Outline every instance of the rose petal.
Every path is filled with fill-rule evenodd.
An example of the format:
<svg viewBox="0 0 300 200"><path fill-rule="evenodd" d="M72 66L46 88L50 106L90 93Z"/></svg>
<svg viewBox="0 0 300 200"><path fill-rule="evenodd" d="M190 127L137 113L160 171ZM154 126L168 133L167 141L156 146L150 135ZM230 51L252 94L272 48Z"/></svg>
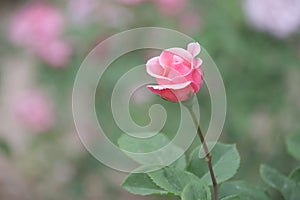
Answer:
<svg viewBox="0 0 300 200"><path fill-rule="evenodd" d="M173 69L169 67L165 69L159 63L159 57L154 57L148 61L146 65L147 71L148 74L155 78L158 83L158 84L163 85L174 84L174 82L172 82L172 78L176 77L181 76L180 73ZM179 83L186 82L185 79L180 82L176 82Z"/></svg>
<svg viewBox="0 0 300 200"><path fill-rule="evenodd" d="M171 65L174 61L174 56L177 56L183 59L183 64L188 67L190 67L193 59L192 55L186 50L181 48L172 48L165 50L161 53L159 61L162 66L171 66ZM177 59L178 61L178 58Z"/></svg>
<svg viewBox="0 0 300 200"><path fill-rule="evenodd" d="M162 77L156 78L158 84L161 85L167 85L180 84L185 83L189 81L194 82L192 83L196 85L194 87L193 85L194 91L198 91L200 89L202 81L203 81L203 75L202 71L200 67L196 67L198 68L187 69L180 69L182 73L186 73L185 74L181 74L180 71L177 71L176 68L169 68L169 71L166 77Z"/></svg>
<svg viewBox="0 0 300 200"><path fill-rule="evenodd" d="M178 84L187 82L187 79L175 69L171 67L170 67L165 71L167 72L163 75L166 77L162 78L157 78L157 80L158 84L163 85Z"/></svg>
<svg viewBox="0 0 300 200"><path fill-rule="evenodd" d="M185 74L180 74L177 70L173 68L169 68L168 74L164 74L167 75L167 76L163 78L158 78L156 79L158 84L161 85L165 85L178 84L185 83L189 81L193 81L192 78L192 71L196 69L188 69ZM186 71L182 71L183 73Z"/></svg>
<svg viewBox="0 0 300 200"><path fill-rule="evenodd" d="M167 99L167 100L175 102L182 101L186 100L189 96L190 92L193 92L193 90L190 84L191 84L191 82L187 82L182 84L166 85L148 85L147 88L154 93L159 95L163 98Z"/></svg>
<svg viewBox="0 0 300 200"><path fill-rule="evenodd" d="M182 62L175 62L171 64L172 69L175 69L180 75L184 75L190 72L191 69L190 68L185 66Z"/></svg>
<svg viewBox="0 0 300 200"><path fill-rule="evenodd" d="M194 71L193 69L192 76L192 84L191 84L194 90L194 93L197 93L201 87L203 82L203 75L202 71L198 70L200 69L195 69Z"/></svg>
<svg viewBox="0 0 300 200"><path fill-rule="evenodd" d="M159 64L159 57L155 57L151 59L146 63L146 65L147 73L152 76L156 78L166 78L162 76L164 76L165 69Z"/></svg>
<svg viewBox="0 0 300 200"><path fill-rule="evenodd" d="M186 87L191 84L191 81L189 81L187 82L178 84L164 85L149 85L146 87L150 86L154 89L157 90L170 89L179 90L177 89L182 89Z"/></svg>
<svg viewBox="0 0 300 200"><path fill-rule="evenodd" d="M200 47L199 43L195 42L191 43L189 43L187 49L187 50L193 57L197 56L200 52L201 51L201 47Z"/></svg>
<svg viewBox="0 0 300 200"><path fill-rule="evenodd" d="M163 67L167 66L170 66L173 61L173 54L170 52L166 50L164 50L161 54L159 58L159 61L160 65L165 66Z"/></svg>
<svg viewBox="0 0 300 200"><path fill-rule="evenodd" d="M151 85L147 86L150 91L162 97L163 98L173 102L178 102L178 100L174 92L170 89L163 89L161 90L155 89L151 86L149 86Z"/></svg>
<svg viewBox="0 0 300 200"><path fill-rule="evenodd" d="M174 55L173 58L173 62L182 62L180 63L184 62L184 59L178 56Z"/></svg>
<svg viewBox="0 0 300 200"><path fill-rule="evenodd" d="M169 82L172 84L178 84L188 82L192 82L191 85L193 87L194 93L198 92L202 84L203 80L203 76L202 72L200 68L196 69L192 69L189 73L184 76L178 76L174 78ZM160 84L159 82L158 84Z"/></svg>
<svg viewBox="0 0 300 200"><path fill-rule="evenodd" d="M186 50L182 48L172 48L168 49L168 51L175 55L180 57L180 58L184 59L185 63L184 61L184 65L189 66L193 59L193 57L191 53Z"/></svg>
<svg viewBox="0 0 300 200"><path fill-rule="evenodd" d="M195 58L193 61L193 67L191 67L195 69L198 68L202 65L203 61L203 60L199 58Z"/></svg>

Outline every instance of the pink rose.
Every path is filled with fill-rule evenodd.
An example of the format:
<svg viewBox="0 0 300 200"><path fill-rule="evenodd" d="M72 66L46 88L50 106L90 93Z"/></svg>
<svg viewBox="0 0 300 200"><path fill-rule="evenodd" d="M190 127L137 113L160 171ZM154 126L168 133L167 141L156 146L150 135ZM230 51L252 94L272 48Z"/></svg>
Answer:
<svg viewBox="0 0 300 200"><path fill-rule="evenodd" d="M154 93L157 94L166 99L173 102L184 101L188 99L190 93L197 93L202 85L203 79L203 75L201 69L202 60L199 58L195 58L200 52L200 45L197 43L189 43L187 49L187 50L180 48L173 48L167 49L162 52L160 56L153 58L148 61L146 65L148 74L156 78L158 85L150 85L146 86Z"/></svg>

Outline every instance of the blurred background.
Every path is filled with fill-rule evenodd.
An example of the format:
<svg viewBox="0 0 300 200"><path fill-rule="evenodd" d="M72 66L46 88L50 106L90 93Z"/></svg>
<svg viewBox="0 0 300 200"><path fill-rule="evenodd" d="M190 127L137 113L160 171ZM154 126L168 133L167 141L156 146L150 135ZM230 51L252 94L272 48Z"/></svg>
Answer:
<svg viewBox="0 0 300 200"><path fill-rule="evenodd" d="M92 157L85 149L77 136L72 117L71 103L72 87L78 68L88 52L100 42L113 34L132 28L147 26L157 26L177 30L191 36L207 50L218 66L225 84L228 101L228 111L224 129L220 141L227 143L236 143L242 157L240 169L235 179L244 179L256 184L261 184L258 171L260 163L268 163L287 175L298 163L286 154L285 141L286 136L298 130L300 117L300 0L232 0L222 1L200 0L53 0L49 1L1 0L0 5L0 187L0 199L12 200L23 199L33 199L58 200L63 199L108 200L159 199L159 197L147 197L133 196L121 188L120 183L127 174L114 171L103 165ZM121 133L113 120L110 107L111 90L120 76L134 66L145 63L156 51L135 51L123 56L108 69L101 80L106 87L98 87L96 98L96 110L100 122L104 127L109 138L115 143ZM142 87L133 96L130 103L131 114L138 124L144 125L149 122L148 109L154 103L162 104L167 109L169 117L179 115L179 105L167 102L155 96ZM207 127L210 117L210 102L207 90L204 86L198 93L201 111L201 126ZM171 136L177 129L180 116L168 119L163 131ZM195 141L189 152L199 141ZM273 199L280 199L275 193Z"/></svg>

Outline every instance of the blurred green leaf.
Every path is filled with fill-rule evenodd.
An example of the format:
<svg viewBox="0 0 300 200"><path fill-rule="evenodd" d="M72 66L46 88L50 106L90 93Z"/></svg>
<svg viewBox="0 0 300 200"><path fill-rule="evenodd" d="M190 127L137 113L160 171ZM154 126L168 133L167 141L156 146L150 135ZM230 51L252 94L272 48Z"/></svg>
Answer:
<svg viewBox="0 0 300 200"><path fill-rule="evenodd" d="M0 151L1 151L8 156L12 155L11 154L11 149L7 142L2 138L0 138Z"/></svg>
<svg viewBox="0 0 300 200"><path fill-rule="evenodd" d="M181 196L182 200L211 200L211 194L210 190L208 186L200 182L191 182L193 183L189 183L183 190Z"/></svg>
<svg viewBox="0 0 300 200"><path fill-rule="evenodd" d="M291 155L295 158L299 160L300 160L300 131L299 131L289 136L288 137L286 142L287 144L287 149L290 155Z"/></svg>
<svg viewBox="0 0 300 200"><path fill-rule="evenodd" d="M298 183L299 187L300 185L300 167L298 168L297 168L293 171L292 172L289 176L289 178L297 183Z"/></svg>
<svg viewBox="0 0 300 200"><path fill-rule="evenodd" d="M233 181L229 182L226 182L221 185L219 192L220 196L227 200L226 198L233 199L252 200L270 200L270 198L266 192L263 188L254 186L247 183L243 181ZM233 197L236 196L238 197Z"/></svg>
<svg viewBox="0 0 300 200"><path fill-rule="evenodd" d="M240 157L235 145L232 145L217 143L212 150L212 161L213 167L218 184L219 183L223 182L229 179L235 175L239 167L240 163ZM204 158L200 160L199 155L200 147L197 147L191 154L189 163L187 169L189 171L200 177L202 181L206 182L207 184L212 185L211 179L208 168L207 164Z"/></svg>
<svg viewBox="0 0 300 200"><path fill-rule="evenodd" d="M299 200L300 194L300 188L298 184L292 180L278 172L278 171L268 166L264 165L262 165L260 169L260 173L262 178L265 182L265 183L279 191L283 196L286 200Z"/></svg>
<svg viewBox="0 0 300 200"><path fill-rule="evenodd" d="M241 198L237 195L231 195L226 197L225 197L220 200L241 200Z"/></svg>
<svg viewBox="0 0 300 200"><path fill-rule="evenodd" d="M176 167L183 170L186 166L186 159L183 150L176 146L170 143L170 139L161 133L149 138L138 138L132 137L126 134L122 134L118 141L118 143L122 150L124 150L126 154L134 160L143 165L163 165L165 160L172 160L173 157L175 160L178 155L183 155L174 162L173 162L172 166ZM155 152L168 145L171 145L169 151L162 151L153 155L153 156L146 155L146 153Z"/></svg>
<svg viewBox="0 0 300 200"><path fill-rule="evenodd" d="M199 178L191 173L174 168L168 167L156 171L148 173L151 179L159 186L169 192L175 195L181 195L182 192L186 185L187 185L192 182L201 182Z"/></svg>
<svg viewBox="0 0 300 200"><path fill-rule="evenodd" d="M123 187L128 191L136 195L142 195L161 194L159 195L167 194L168 192L162 189L154 183L151 179L148 174L144 173L131 173L133 174L129 174L128 176L122 184Z"/></svg>

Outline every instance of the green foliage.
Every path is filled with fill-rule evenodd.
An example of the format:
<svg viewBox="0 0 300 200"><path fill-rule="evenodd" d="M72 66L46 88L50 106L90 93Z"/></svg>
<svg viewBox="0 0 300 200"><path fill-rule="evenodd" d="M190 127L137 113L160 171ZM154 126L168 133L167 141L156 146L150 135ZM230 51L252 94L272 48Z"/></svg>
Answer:
<svg viewBox="0 0 300 200"><path fill-rule="evenodd" d="M300 185L300 167L298 168L297 168L293 171L292 172L289 176L290 179L297 183L298 183L299 187Z"/></svg>
<svg viewBox="0 0 300 200"><path fill-rule="evenodd" d="M217 143L212 150L212 162L217 181L219 183L223 182L233 177L236 173L239 167L240 163L240 157L235 145L232 145ZM190 160L188 165L187 170L193 173L199 177L202 181L208 183L206 184L212 185L211 179L205 159L200 159L199 156L200 146L191 153Z"/></svg>
<svg viewBox="0 0 300 200"><path fill-rule="evenodd" d="M220 200L241 200L241 198L237 195L231 195L226 197L225 197Z"/></svg>
<svg viewBox="0 0 300 200"><path fill-rule="evenodd" d="M211 193L209 187L211 183L210 176L208 171L207 164L204 159L200 159L198 155L199 154L200 146L192 152L188 167L186 172L186 165L185 156L183 156L170 166L154 171L146 173L133 173L128 176L122 185L126 190L134 194L143 195L157 194L164 195L172 195L181 196L183 200L211 200ZM212 152L215 159L213 161L213 166L219 182L224 181L234 176L239 166L240 158L235 145L229 145L217 143ZM149 152L161 147L161 146L169 143L169 139L163 134L159 134L149 139L137 139L123 134L119 140L119 144L123 150L138 152ZM132 157L132 158L145 166L145 161L134 156L127 152L128 156ZM154 157L151 164L159 164L159 158ZM238 199L239 196L230 196L226 195L228 199Z"/></svg>
<svg viewBox="0 0 300 200"><path fill-rule="evenodd" d="M296 132L288 137L286 142L287 144L287 149L290 155L291 155L296 159L300 160L300 131L299 131L297 132Z"/></svg>
<svg viewBox="0 0 300 200"><path fill-rule="evenodd" d="M181 195L182 200L211 200L211 194L210 190L208 186L200 182L191 182L193 183L189 183L183 190L183 191Z"/></svg>
<svg viewBox="0 0 300 200"><path fill-rule="evenodd" d="M2 138L0 138L0 151L4 153L5 155L10 156L11 154L11 149L7 142Z"/></svg>
<svg viewBox="0 0 300 200"><path fill-rule="evenodd" d="M270 200L270 198L266 192L265 190L260 187L257 187L249 184L243 181L234 181L230 182L226 182L221 185L220 190L219 192L221 197L224 197L224 200L227 198L229 199L227 200L233 200L237 199L246 200Z"/></svg>
<svg viewBox="0 0 300 200"><path fill-rule="evenodd" d="M208 186L211 185L211 179L205 159L200 159L199 155L201 147L197 147L191 154L187 168L185 156L183 156L174 163L168 167L163 168L153 172L143 173L133 173L128 176L122 185L127 191L137 195L152 195L152 194L181 196L182 200L211 200L211 193ZM223 183L220 188L219 193L222 200L271 200L264 188L251 185L243 181L239 181L225 182L234 176L239 167L240 161L240 157L235 145L217 143L211 152L213 156L212 164L217 180L218 184ZM157 165L161 164L160 161L170 155L167 153L145 158L137 156L135 153L147 153L156 151L170 143L170 139L163 134L158 134L150 138L144 139L131 137L123 134L118 142L122 149L132 158L138 162L144 167L150 164ZM286 200L297 200L300 195L300 168L293 171L288 178L274 169L262 164L260 171L261 176L265 183L279 191ZM293 135L288 138L287 144L289 152L293 155L297 149L297 140L298 136ZM182 150L174 145L174 153L182 153Z"/></svg>
<svg viewBox="0 0 300 200"><path fill-rule="evenodd" d="M293 180L283 175L276 170L268 166L264 165L262 165L260 169L260 172L261 176L265 183L277 190L282 194L285 199L286 200L298 200L300 196L300 188L298 184Z"/></svg>
<svg viewBox="0 0 300 200"><path fill-rule="evenodd" d="M161 133L149 138L138 138L132 137L126 134L122 134L122 135L118 141L118 143L122 150L124 150L126 154L134 160L143 165L149 166L150 165L155 165L164 164L162 161L168 160L172 158L177 159L178 155L182 155L173 165L181 169L185 169L186 163L184 153L184 151L171 143L168 137ZM171 148L167 151L162 151L159 153L154 153L153 156L145 155L143 154L157 151L169 144Z"/></svg>
<svg viewBox="0 0 300 200"><path fill-rule="evenodd" d="M182 192L186 185L187 185L192 182L201 182L199 178L193 174L188 172L177 169L175 168L167 167L160 170L154 172L150 172L149 175L151 178L157 185L171 193L175 195L181 195Z"/></svg>
<svg viewBox="0 0 300 200"><path fill-rule="evenodd" d="M123 187L128 191L134 194L139 195L143 195L158 194L162 195L163 194L167 194L168 192L157 186L151 179L148 174L144 173L133 173L129 175L122 184Z"/></svg>
<svg viewBox="0 0 300 200"><path fill-rule="evenodd" d="M132 173L128 175L128 176L122 184L125 189L130 192L137 195L150 195L154 194L165 195L171 195L182 196L183 199L190 200L196 199L211 200L211 195L210 190L207 184L203 183L199 178L191 173L179 169L174 167L167 167L153 172L145 173Z"/></svg>
<svg viewBox="0 0 300 200"><path fill-rule="evenodd" d="M174 145L169 152L164 152L150 156L143 157L143 153L148 153L157 151L170 143L170 139L164 134L160 133L150 138L144 139L140 138L136 138L123 134L118 141L120 147L124 150L126 154L139 163L144 167L151 165L161 165L161 161L177 155L184 154L178 160L169 166L153 172L143 173L133 173L128 176L122 185L127 191L137 195L153 195L151 194L181 196L182 200L211 200L211 193L209 188L212 184L210 175L205 158L200 159L200 152L201 146L196 148L191 154L189 158L189 162L187 167L185 155L182 150ZM235 145L217 143L212 150L212 163L218 184L221 184L219 192L221 200L271 200L264 187L254 186L243 181L237 181L225 182L236 174L240 164L240 157ZM274 169L270 167L263 165L260 170L261 177L267 184L280 192L286 200L297 200L300 195L300 168L295 170L287 177L281 174ZM290 154L297 158L299 149L298 147L299 135L293 134L287 138L287 147Z"/></svg>
<svg viewBox="0 0 300 200"><path fill-rule="evenodd" d="M174 167L181 170L185 170L185 169L187 165L186 158L185 154L183 154L180 158L170 165L172 167Z"/></svg>

